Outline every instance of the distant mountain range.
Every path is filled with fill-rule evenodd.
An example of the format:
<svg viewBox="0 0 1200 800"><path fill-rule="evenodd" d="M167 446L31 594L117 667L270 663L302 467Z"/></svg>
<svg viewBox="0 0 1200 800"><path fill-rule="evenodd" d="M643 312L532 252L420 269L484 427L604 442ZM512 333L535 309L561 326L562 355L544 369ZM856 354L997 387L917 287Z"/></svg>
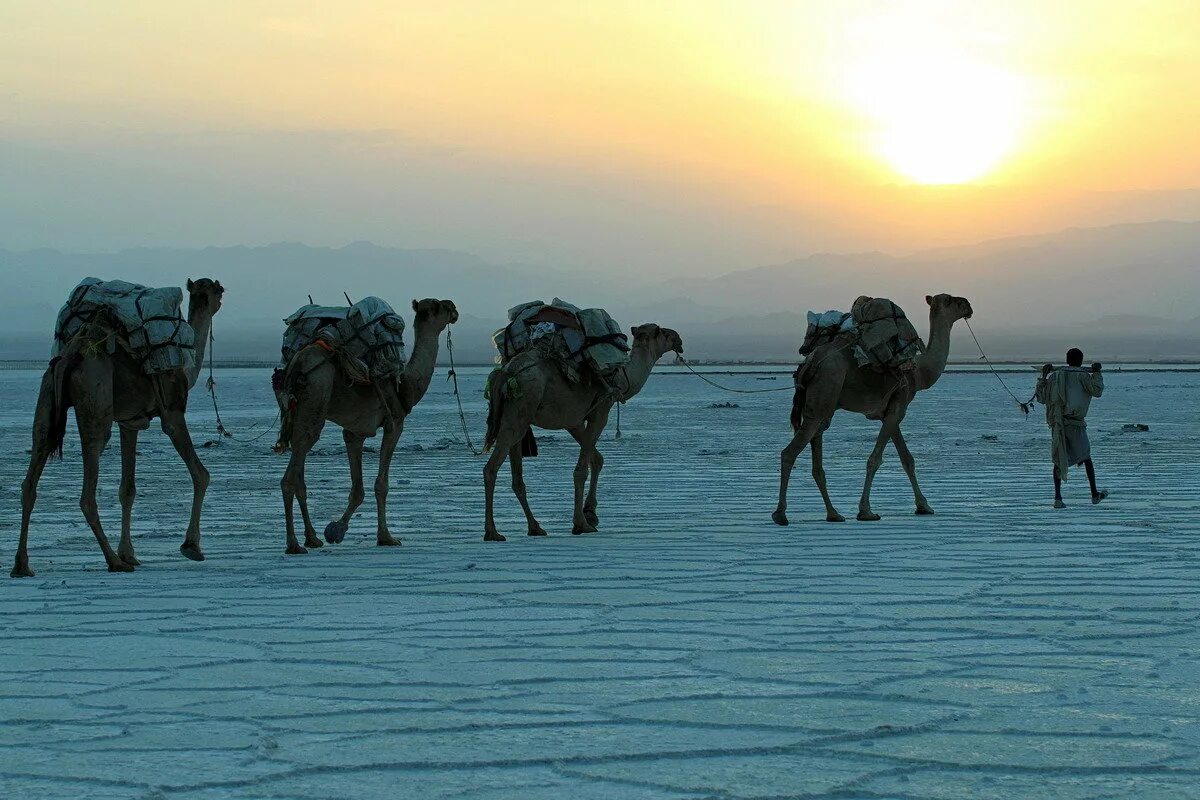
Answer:
<svg viewBox="0 0 1200 800"><path fill-rule="evenodd" d="M0 267L9 289L0 297L0 358L42 358L47 353L54 316L71 288L84 276L115 277L155 285L181 285L187 277L216 276L227 288L226 305L214 324L220 358L274 358L283 317L312 297L325 304L376 293L407 313L411 297L449 297L463 313L454 333L458 358L476 362L491 360L490 333L504 323L506 308L532 298L548 300L557 295L582 305L603 306L629 326L651 320L681 330L689 356L702 359L792 361L802 336L807 309L847 308L859 294L890 297L907 310L923 334L927 326L923 295L945 291L970 298L976 312L971 323L993 358L1045 360L1075 345L1097 359L1200 358L1200 222L1157 222L1065 231L896 256L880 253L810 255L790 262L735 271L712 279L614 281L605 274L490 263L472 254L449 250L403 250L359 242L335 249L292 244L198 249L137 249L108 254L68 254L50 250L0 253ZM970 358L978 355L969 336L957 331L951 357Z"/></svg>

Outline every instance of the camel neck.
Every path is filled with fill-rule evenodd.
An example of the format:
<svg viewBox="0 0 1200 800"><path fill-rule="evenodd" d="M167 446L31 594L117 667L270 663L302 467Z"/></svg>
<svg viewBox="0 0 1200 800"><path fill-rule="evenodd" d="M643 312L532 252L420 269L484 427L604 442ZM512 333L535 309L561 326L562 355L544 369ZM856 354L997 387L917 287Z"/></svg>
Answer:
<svg viewBox="0 0 1200 800"><path fill-rule="evenodd" d="M206 308L207 304L198 305L194 298L190 298L189 303L187 322L193 329L195 337L194 362L187 373L189 389L195 386L200 375L207 352L212 326L212 313Z"/></svg>
<svg viewBox="0 0 1200 800"><path fill-rule="evenodd" d="M916 389L921 390L928 389L936 383L944 371L949 356L950 334L954 320L931 309L930 316L930 329L926 352L918 358L916 372Z"/></svg>
<svg viewBox="0 0 1200 800"><path fill-rule="evenodd" d="M648 345L643 343L635 343L631 353L629 364L624 368L628 386L622 394L621 400L626 401L639 393L644 386L650 374L661 355L653 353Z"/></svg>
<svg viewBox="0 0 1200 800"><path fill-rule="evenodd" d="M439 347L440 331L427 323L419 323L415 326L416 332L412 353L405 367L405 384L409 395L407 404L410 408L420 401L430 385L436 363Z"/></svg>

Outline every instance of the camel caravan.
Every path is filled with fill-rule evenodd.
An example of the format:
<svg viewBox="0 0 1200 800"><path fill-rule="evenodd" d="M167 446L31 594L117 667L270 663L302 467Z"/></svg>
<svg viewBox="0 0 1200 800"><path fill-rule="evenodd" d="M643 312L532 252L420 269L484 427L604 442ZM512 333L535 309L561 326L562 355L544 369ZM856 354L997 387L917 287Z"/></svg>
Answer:
<svg viewBox="0 0 1200 800"><path fill-rule="evenodd" d="M30 465L22 489L21 531L12 577L32 577L26 545L37 486L47 461L62 456L68 410L74 407L83 460L82 511L112 572L129 572L139 565L131 540L138 434L156 418L189 470L194 488L190 520L180 550L186 558L201 561L200 517L210 475L196 454L186 423L187 396L198 378L224 291L218 280L188 280L186 318L181 290L86 278L72 292L57 318L52 358L42 379L34 417ZM442 335L460 316L452 300L413 300L413 349L410 357L404 347L405 321L384 299L369 297L341 306L304 305L285 319L281 361L271 378L281 420L275 452L290 454L281 481L288 555L323 546L306 503L305 462L328 421L342 428L352 485L343 513L323 529L324 542L341 543L364 497L363 443L383 431L375 489L378 546L400 545L386 523L390 466L405 420L430 388ZM530 506L523 477L523 460L538 453L533 428L567 431L580 447L573 475L573 535L598 531L598 481L605 461L597 445L614 408L639 394L661 356L673 351L682 362L683 342L679 332L653 323L632 327L629 337L604 309L578 307L557 298L516 305L494 338L498 363L486 381L487 418L484 445L484 541L505 541L494 520L494 489L501 465L509 461L513 492L525 516L528 536L546 536ZM849 312L810 313L790 416L794 437L782 451L779 496L772 520L786 526L787 488L794 462L807 445L811 451L813 477L823 499L828 522L845 521L830 501L823 468L822 436L839 408L881 421L881 428L868 462L857 519L878 520L870 505L870 488L888 442L893 442L913 489L917 515L934 513L918 485L913 459L899 428L916 393L935 384L946 366L952 325L973 313L967 299L941 294L927 297L930 321L929 338L923 342L901 309L886 299L860 297ZM120 428L122 535L114 552L104 532L96 500L101 455L115 424ZM294 506L298 504L304 529L303 546L295 531Z"/></svg>

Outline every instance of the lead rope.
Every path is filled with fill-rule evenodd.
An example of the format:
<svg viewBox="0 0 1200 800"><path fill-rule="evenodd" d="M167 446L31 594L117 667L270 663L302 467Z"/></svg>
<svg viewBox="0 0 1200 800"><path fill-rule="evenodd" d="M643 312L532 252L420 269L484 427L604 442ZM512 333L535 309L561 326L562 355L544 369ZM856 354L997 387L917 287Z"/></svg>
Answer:
<svg viewBox="0 0 1200 800"><path fill-rule="evenodd" d="M210 320L210 329L208 333L208 369L209 375L207 380L206 387L212 399L216 421L216 428L218 435L228 438L233 438L232 434L224 427L219 411L216 390L216 383L214 375L214 338L212 326Z"/></svg>
<svg viewBox="0 0 1200 800"><path fill-rule="evenodd" d="M249 444L257 441L272 431L275 425L280 419L279 411L268 427L257 435L247 440L237 440L231 432L226 429L220 415L216 391L216 383L214 373L214 338L212 328L210 323L208 347L208 369L209 375L205 386L211 397L216 418L216 429L219 436L233 440L240 444ZM219 439L206 444L209 446L220 441ZM249 430L253 431L256 425Z"/></svg>
<svg viewBox="0 0 1200 800"><path fill-rule="evenodd" d="M1033 407L1034 401L1036 397L1036 392L1031 396L1029 400L1024 402L1016 395L1012 391L1004 381L1000 374L995 368L982 347L978 339L970 325L969 320L964 317L963 321L968 329L981 355L981 359L985 361L992 373L1000 383L1003 388L1016 403L1022 412L1027 418Z"/></svg>
<svg viewBox="0 0 1200 800"><path fill-rule="evenodd" d="M708 378L704 375L694 369L682 355L677 353L677 359L676 363L684 366L696 376L713 386L724 391L743 394L752 394L781 391L792 391L796 388L793 386L775 387L760 389L743 389L728 387L720 384Z"/></svg>
<svg viewBox="0 0 1200 800"><path fill-rule="evenodd" d="M454 358L451 330L447 326L446 331L447 346L450 364L448 378L452 383L454 396L457 402L459 417L466 444L475 457L483 456L484 451L476 448L470 436L457 380L457 375Z"/></svg>

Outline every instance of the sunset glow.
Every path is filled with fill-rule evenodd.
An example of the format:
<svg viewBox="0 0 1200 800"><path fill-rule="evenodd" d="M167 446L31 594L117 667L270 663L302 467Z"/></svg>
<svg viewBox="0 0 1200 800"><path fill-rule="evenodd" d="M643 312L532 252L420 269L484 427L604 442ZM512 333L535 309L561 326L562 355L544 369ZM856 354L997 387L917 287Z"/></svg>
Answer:
<svg viewBox="0 0 1200 800"><path fill-rule="evenodd" d="M17 0L0 37L0 143L7 150L12 197L40 200L1 206L12 246L124 244L225 241L374 238L424 246L460 245L513 258L609 262L614 241L629 245L620 260L679 266L786 257L799 250L918 247L1070 226L1174 216L1166 198L1097 215L1096 192L1117 203L1123 192L1171 192L1200 182L1200 92L1200 5L1193 2L867 0L554 3L537 0L312 3L166 3L48 4ZM165 214L181 233L145 221ZM304 190L281 192L281 179Z"/></svg>
<svg viewBox="0 0 1200 800"><path fill-rule="evenodd" d="M878 59L855 68L850 75L850 96L874 125L872 151L905 177L923 184L958 184L983 176L1017 146L1025 114L1023 88L1014 74L965 59L933 58Z"/></svg>

